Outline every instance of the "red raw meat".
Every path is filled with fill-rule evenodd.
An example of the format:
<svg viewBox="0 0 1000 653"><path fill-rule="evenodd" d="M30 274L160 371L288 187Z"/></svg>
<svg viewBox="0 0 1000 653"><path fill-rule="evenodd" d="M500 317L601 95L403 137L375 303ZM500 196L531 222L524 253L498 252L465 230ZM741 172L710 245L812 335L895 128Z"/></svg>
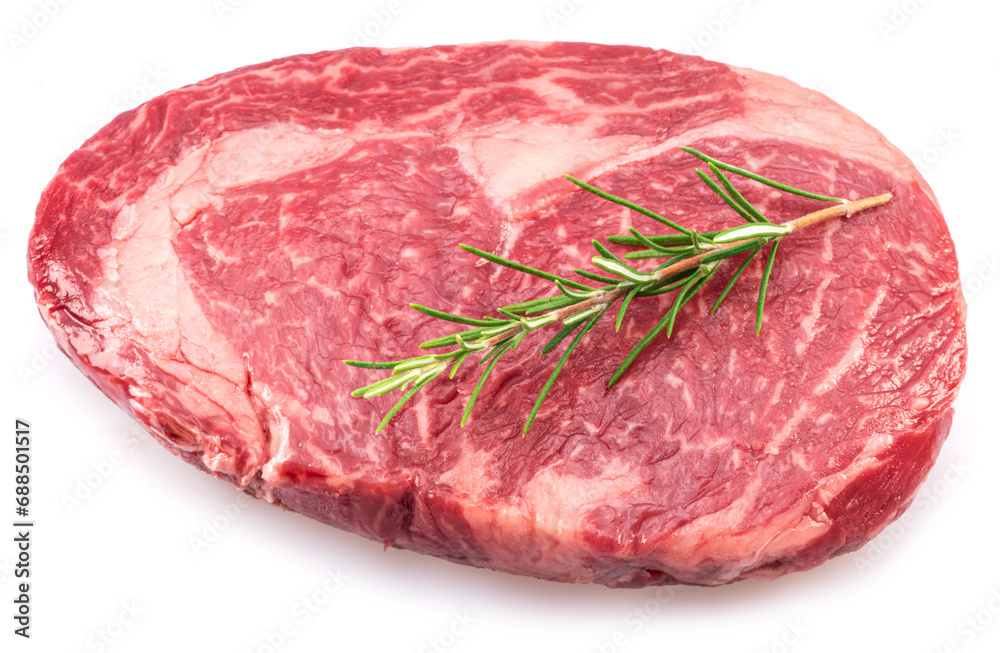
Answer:
<svg viewBox="0 0 1000 653"><path fill-rule="evenodd" d="M644 47L515 43L394 50L356 49L287 58L234 71L163 95L117 117L67 159L43 194L30 240L29 271L42 315L64 351L99 387L175 454L260 498L381 542L468 564L555 580L629 586L676 582L713 585L806 569L867 542L906 508L939 452L965 365L965 312L953 244L934 195L911 163L873 128L824 96L774 76ZM717 315L707 315L727 276L723 273L681 312L673 338L658 337L613 390L605 383L627 352L669 306L670 298L637 300L618 335L606 317L574 353L525 440L520 428L558 355L539 356L545 334L526 341L496 368L466 428L457 423L479 370L468 364L455 381L434 382L378 436L373 428L398 396L352 399L351 390L374 380L372 373L343 366L341 359L389 360L417 354L420 341L448 332L407 306L410 301L478 317L501 305L549 293L552 286L476 259L458 248L460 241L566 276L591 258L590 237L654 228L649 220L579 190L562 177L569 173L703 231L740 222L694 175L695 160L677 149L687 145L795 186L852 199L893 192L891 203L848 219L831 220L783 239L771 281L763 332L755 336L753 312L762 263L756 260ZM774 221L787 221L821 205L738 179L739 188Z"/></svg>

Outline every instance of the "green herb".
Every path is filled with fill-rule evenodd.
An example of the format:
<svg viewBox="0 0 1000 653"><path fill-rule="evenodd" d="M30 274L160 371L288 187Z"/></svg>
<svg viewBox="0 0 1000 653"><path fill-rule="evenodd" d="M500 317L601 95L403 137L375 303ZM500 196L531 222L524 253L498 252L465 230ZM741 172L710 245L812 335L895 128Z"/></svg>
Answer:
<svg viewBox="0 0 1000 653"><path fill-rule="evenodd" d="M778 242L789 234L828 218L848 216L889 202L891 193L853 201L820 195L792 187L723 162L685 146L682 150L707 163L712 176L696 169L698 177L746 223L723 231L698 233L633 202L608 193L572 177L566 177L582 189L648 217L678 233L647 235L633 228L628 235L609 236L608 242L638 248L619 258L596 239L592 243L597 255L590 261L600 271L574 270L582 278L602 285L594 286L536 269L463 244L461 248L488 261L553 283L559 294L497 308L497 317L471 318L415 304L411 307L429 316L472 328L421 343L420 348L447 351L388 362L343 361L349 365L366 369L391 370L390 376L353 391L352 396L370 398L399 390L404 394L375 429L379 433L418 391L447 370L450 379L472 354L478 357L482 372L462 414L461 425L468 421L485 382L501 358L516 349L528 333L559 323L562 327L541 350L543 355L550 353L572 334L573 338L544 385L524 425L522 436L527 433L553 384L584 337L616 302L621 302L615 318L615 331L619 331L627 310L635 299L676 292L670 308L647 334L638 341L609 380L609 387L617 382L646 347L663 331L671 337L679 310L713 278L722 260L748 253L722 291L711 311L714 315L755 256L770 245L759 289L756 311L756 332L761 331L768 282L773 270ZM728 172L799 196L838 204L781 224L773 224L737 190L724 173ZM652 271L642 271L629 264L629 260L663 259Z"/></svg>

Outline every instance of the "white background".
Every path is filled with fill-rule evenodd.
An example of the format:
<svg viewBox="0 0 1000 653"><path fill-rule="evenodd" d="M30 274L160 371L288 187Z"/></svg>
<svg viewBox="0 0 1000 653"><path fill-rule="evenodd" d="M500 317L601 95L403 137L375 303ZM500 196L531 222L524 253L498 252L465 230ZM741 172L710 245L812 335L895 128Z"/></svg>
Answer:
<svg viewBox="0 0 1000 653"><path fill-rule="evenodd" d="M997 554L1000 439L996 421L1000 279L1000 211L990 193L997 188L998 4L984 1L859 0L809 3L786 0L718 0L700 3L593 0L477 2L402 0L391 15L388 0L350 2L235 0L131 1L5 0L0 11L0 201L0 246L4 340L0 374L0 597L1 651L269 651L327 651L797 651L1000 651L1000 565ZM26 280L25 245L39 193L64 157L114 115L148 97L241 65L358 43L367 28L371 45L402 46L525 38L639 44L687 52L697 47L709 58L776 73L823 91L877 127L919 163L937 194L956 240L968 308L969 369L957 402L954 427L926 486L902 523L859 552L773 582L748 581L721 588L621 590L556 584L460 566L379 545L253 500L169 455L106 399L59 353L39 318ZM30 420L33 432L33 638L13 637L13 430L15 417ZM191 538L215 539L196 553Z"/></svg>

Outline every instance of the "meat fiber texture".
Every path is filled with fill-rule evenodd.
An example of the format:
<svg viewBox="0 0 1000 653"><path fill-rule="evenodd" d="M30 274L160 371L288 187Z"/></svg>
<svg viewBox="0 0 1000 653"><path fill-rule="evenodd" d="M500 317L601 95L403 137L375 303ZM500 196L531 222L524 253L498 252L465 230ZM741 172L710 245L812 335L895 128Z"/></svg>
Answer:
<svg viewBox="0 0 1000 653"><path fill-rule="evenodd" d="M716 585L810 568L867 542L907 507L943 445L966 360L965 309L952 240L935 197L914 166L873 128L824 96L776 76L648 48L584 44L509 43L388 50L362 48L292 57L236 70L162 95L114 119L65 161L41 198L30 239L29 270L42 316L61 347L100 389L181 458L261 499L383 543L471 565L560 581L626 586L673 583ZM465 428L458 421L480 370L468 362L455 379L434 381L377 436L374 428L399 395L362 400L349 393L379 377L344 365L342 359L391 360L419 354L418 343L448 333L447 325L412 311L410 301L471 316L554 291L550 284L477 259L457 246L463 242L561 275L588 264L591 237L657 229L649 219L579 190L562 176L569 173L702 231L741 222L694 174L697 161L677 148L682 144L813 192L852 199L893 192L888 205L811 227L783 239L769 286L763 330L755 335L753 312L763 265L759 256L717 314L708 311L739 261L733 259L681 313L672 338L658 337L613 389L606 382L629 350L669 308L671 296L635 301L618 334L607 317L581 342L524 439L520 430L559 353L540 356L545 334L528 339L496 368ZM774 221L786 221L826 205L737 178L738 188Z"/></svg>

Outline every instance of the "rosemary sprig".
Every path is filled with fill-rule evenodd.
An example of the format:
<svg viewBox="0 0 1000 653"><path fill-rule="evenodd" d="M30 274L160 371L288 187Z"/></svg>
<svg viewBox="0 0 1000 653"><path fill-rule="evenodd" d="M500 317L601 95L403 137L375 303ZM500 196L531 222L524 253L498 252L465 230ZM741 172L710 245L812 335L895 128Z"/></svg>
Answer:
<svg viewBox="0 0 1000 653"><path fill-rule="evenodd" d="M646 216L677 233L646 235L633 228L628 235L610 236L607 241L636 249L619 258L596 239L592 243L597 254L590 261L599 272L577 269L575 273L596 286L551 274L464 244L460 247L484 260L554 283L558 294L497 308L500 317L471 318L411 303L412 308L431 317L471 328L421 343L420 348L446 351L389 362L343 361L349 365L365 369L390 370L390 376L353 391L352 396L370 398L399 390L404 394L379 423L376 434L426 385L449 369L450 379L470 356L478 356L482 372L466 404L461 421L464 427L486 382L501 357L516 349L529 333L559 323L562 327L541 350L547 355L570 336L574 336L542 388L521 434L526 435L554 382L583 338L618 301L614 330L619 331L627 311L635 299L676 292L672 305L654 327L634 346L608 381L609 387L616 383L641 353L664 329L670 338L680 310L710 281L724 259L748 253L720 294L710 313L715 313L757 254L770 245L758 292L756 311L756 333L761 331L767 286L774 267L778 242L791 233L830 218L848 216L886 203L893 197L889 193L854 201L821 195L798 189L731 165L687 147L680 148L708 164L712 177L698 168L696 175L746 223L729 229L699 233L621 197L616 196L567 175L567 179L584 190ZM738 191L724 173L728 172L806 198L837 204L779 225L770 221ZM663 259L652 271L644 272L630 265L629 260Z"/></svg>

